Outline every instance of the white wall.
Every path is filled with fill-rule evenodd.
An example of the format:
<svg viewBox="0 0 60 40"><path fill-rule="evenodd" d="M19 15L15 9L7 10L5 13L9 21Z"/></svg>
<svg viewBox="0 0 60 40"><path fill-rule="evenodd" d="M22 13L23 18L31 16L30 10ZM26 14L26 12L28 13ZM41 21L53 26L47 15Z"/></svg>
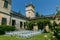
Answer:
<svg viewBox="0 0 60 40"><path fill-rule="evenodd" d="M10 14L11 6L12 5L8 4L8 8L4 8L3 5L4 7L4 1L2 0L0 0L0 11L1 11L5 13Z"/></svg>
<svg viewBox="0 0 60 40"><path fill-rule="evenodd" d="M23 23L27 21L22 18L21 20L21 18L19 19L20 18L11 17L11 21L14 20L16 21L16 26L15 24L16 29L20 30L20 22L24 22ZM12 22L11 23L12 25ZM24 26L23 25L23 27L24 27Z"/></svg>
<svg viewBox="0 0 60 40"><path fill-rule="evenodd" d="M0 13L0 24L1 26L2 18L6 18L7 20L7 25L9 25L10 20L10 16L2 13Z"/></svg>

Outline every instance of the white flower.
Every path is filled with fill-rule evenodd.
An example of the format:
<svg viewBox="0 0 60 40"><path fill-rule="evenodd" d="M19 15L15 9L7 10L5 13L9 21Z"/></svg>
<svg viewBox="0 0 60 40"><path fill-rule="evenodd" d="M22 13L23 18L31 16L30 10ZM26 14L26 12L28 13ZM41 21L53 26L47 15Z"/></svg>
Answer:
<svg viewBox="0 0 60 40"><path fill-rule="evenodd" d="M47 38L47 35L44 35L45 38Z"/></svg>

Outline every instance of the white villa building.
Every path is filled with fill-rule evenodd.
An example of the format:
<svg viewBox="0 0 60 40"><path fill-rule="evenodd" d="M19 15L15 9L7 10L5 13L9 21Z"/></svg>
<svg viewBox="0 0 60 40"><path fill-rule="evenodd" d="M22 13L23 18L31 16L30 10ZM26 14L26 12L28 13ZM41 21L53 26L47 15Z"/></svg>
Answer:
<svg viewBox="0 0 60 40"><path fill-rule="evenodd" d="M24 16L19 13L12 11L11 10L11 0L0 0L0 25L6 25L15 26L17 30L24 29L25 27L25 25L24 25L27 20L28 22L28 18L32 19L33 17L34 19L34 6L31 4L26 5L26 16Z"/></svg>
<svg viewBox="0 0 60 40"><path fill-rule="evenodd" d="M11 0L0 0L0 25L6 25L15 26L16 28L16 30L25 29L25 22L28 21L30 20L28 19L34 19L35 15L33 14L35 13L34 10L35 7L31 4L27 4L26 7L26 16L23 16L21 13L17 12L19 13L12 11L11 10ZM55 21L58 23L60 23L60 20L56 20L58 19L54 20ZM53 20L50 21L53 23Z"/></svg>

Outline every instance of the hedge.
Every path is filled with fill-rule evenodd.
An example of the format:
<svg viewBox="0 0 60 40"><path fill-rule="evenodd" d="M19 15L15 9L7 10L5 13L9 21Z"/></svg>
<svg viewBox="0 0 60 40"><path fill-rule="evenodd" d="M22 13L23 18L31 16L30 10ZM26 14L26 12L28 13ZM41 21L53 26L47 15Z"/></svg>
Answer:
<svg viewBox="0 0 60 40"><path fill-rule="evenodd" d="M5 31L14 31L15 29L15 27L13 26L1 25L0 26L0 35L3 34L5 34Z"/></svg>
<svg viewBox="0 0 60 40"><path fill-rule="evenodd" d="M0 29L0 35L6 34L4 33L6 32Z"/></svg>

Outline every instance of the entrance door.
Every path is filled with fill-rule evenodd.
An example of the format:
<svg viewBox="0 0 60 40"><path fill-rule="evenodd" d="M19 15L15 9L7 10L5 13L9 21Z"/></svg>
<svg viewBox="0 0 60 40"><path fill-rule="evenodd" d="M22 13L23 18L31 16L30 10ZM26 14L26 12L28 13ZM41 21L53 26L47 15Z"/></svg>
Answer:
<svg viewBox="0 0 60 40"><path fill-rule="evenodd" d="M15 26L16 25L16 21L14 20L12 20L12 26Z"/></svg>

